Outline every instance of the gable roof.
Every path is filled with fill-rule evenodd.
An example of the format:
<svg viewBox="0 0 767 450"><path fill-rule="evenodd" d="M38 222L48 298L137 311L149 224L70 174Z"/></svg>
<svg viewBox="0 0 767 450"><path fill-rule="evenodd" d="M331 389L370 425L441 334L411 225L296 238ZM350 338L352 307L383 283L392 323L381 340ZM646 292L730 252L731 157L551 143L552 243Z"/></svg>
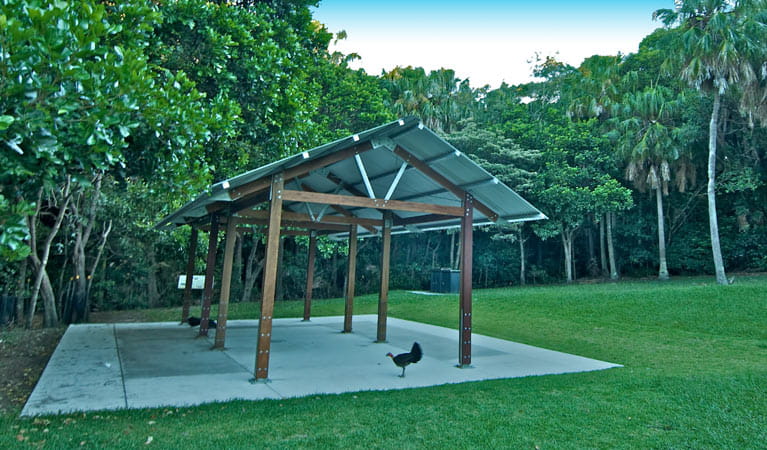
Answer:
<svg viewBox="0 0 767 450"><path fill-rule="evenodd" d="M188 225L203 226L210 222L210 214L237 215L243 223L264 225L265 212L261 206L268 200L272 176L282 173L284 180L283 225L318 230L337 238L348 235L350 224L357 224L360 238L380 233L384 209L394 210L392 234L460 227L460 216L456 216L456 208L461 208L464 191L474 197L474 226L537 220L547 218L540 211L461 152L421 124L416 117L408 117L362 132L277 161L214 184L205 192L159 222L157 227Z"/></svg>

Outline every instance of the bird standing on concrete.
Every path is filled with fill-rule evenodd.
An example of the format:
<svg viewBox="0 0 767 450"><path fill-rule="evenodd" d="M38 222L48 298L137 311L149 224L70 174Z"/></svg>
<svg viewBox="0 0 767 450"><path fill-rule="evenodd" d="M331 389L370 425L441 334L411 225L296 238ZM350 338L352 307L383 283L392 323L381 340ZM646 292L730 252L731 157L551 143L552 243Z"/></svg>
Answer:
<svg viewBox="0 0 767 450"><path fill-rule="evenodd" d="M191 326L189 327L199 326L201 323L201 319L193 316L188 318L186 322ZM209 328L216 328L217 325L215 321L209 319L208 324Z"/></svg>
<svg viewBox="0 0 767 450"><path fill-rule="evenodd" d="M422 357L422 350L420 346L417 342L414 342L410 352L406 353L399 354L395 356L391 352L387 353L386 357L391 357L393 361L397 366L402 368L402 373L400 377L405 377L405 370L406 366L412 363L416 363L420 361Z"/></svg>

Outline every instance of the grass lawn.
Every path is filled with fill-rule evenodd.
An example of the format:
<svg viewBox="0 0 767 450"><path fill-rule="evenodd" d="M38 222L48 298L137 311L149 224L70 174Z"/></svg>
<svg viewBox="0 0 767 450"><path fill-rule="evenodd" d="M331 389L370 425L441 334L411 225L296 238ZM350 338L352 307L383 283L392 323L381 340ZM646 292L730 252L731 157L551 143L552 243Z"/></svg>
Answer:
<svg viewBox="0 0 767 450"><path fill-rule="evenodd" d="M16 414L0 415L0 447L93 448L280 448L326 447L370 448L767 448L767 276L739 277L733 286L720 286L705 278L584 285L477 290L474 301L474 332L621 364L626 367L590 373L509 379L388 392L369 392L254 402L239 401L194 407L90 413L20 420ZM454 328L458 320L457 296L423 296L400 292L390 293L390 316ZM315 300L312 315L342 315L343 300ZM275 317L301 317L303 302L278 302ZM230 319L257 317L257 304L231 304ZM377 296L362 296L355 303L355 314L376 313ZM179 308L147 311L147 320L178 320Z"/></svg>

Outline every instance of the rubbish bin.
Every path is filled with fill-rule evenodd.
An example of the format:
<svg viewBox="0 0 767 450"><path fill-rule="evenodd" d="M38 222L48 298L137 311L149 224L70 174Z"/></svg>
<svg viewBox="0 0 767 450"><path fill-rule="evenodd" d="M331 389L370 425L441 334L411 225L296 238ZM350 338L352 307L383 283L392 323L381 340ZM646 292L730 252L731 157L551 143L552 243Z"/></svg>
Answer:
<svg viewBox="0 0 767 450"><path fill-rule="evenodd" d="M460 280L460 270L454 270L446 268L436 269L432 270L430 291L444 293L455 293L459 292Z"/></svg>

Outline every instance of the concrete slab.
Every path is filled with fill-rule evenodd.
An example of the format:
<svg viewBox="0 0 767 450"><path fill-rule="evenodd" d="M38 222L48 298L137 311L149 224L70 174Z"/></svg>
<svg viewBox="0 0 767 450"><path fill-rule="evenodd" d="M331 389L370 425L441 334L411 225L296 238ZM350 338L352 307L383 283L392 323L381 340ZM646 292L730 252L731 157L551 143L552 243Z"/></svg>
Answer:
<svg viewBox="0 0 767 450"><path fill-rule="evenodd" d="M115 340L114 325L98 325L70 326L67 330L53 354L23 410L22 415L54 414L63 412L91 410L96 406L100 409L117 409L126 407L122 373Z"/></svg>
<svg viewBox="0 0 767 450"><path fill-rule="evenodd" d="M211 350L215 332L208 338L196 338L197 329L172 323L91 324L69 327L22 412L24 416L111 409L183 406L236 399L254 400L295 397L317 394L412 388L480 380L601 370L620 365L473 334L472 368L457 368L458 331L394 318L387 319L388 343L375 343L377 317L373 315L354 316L353 333L341 333L344 317L319 317L303 323L300 319L274 319L273 324L272 353L268 381L252 383L258 320L229 321L227 329L227 349ZM405 378L398 377L401 371L385 354L406 352L416 340L425 351L422 361L407 368Z"/></svg>

